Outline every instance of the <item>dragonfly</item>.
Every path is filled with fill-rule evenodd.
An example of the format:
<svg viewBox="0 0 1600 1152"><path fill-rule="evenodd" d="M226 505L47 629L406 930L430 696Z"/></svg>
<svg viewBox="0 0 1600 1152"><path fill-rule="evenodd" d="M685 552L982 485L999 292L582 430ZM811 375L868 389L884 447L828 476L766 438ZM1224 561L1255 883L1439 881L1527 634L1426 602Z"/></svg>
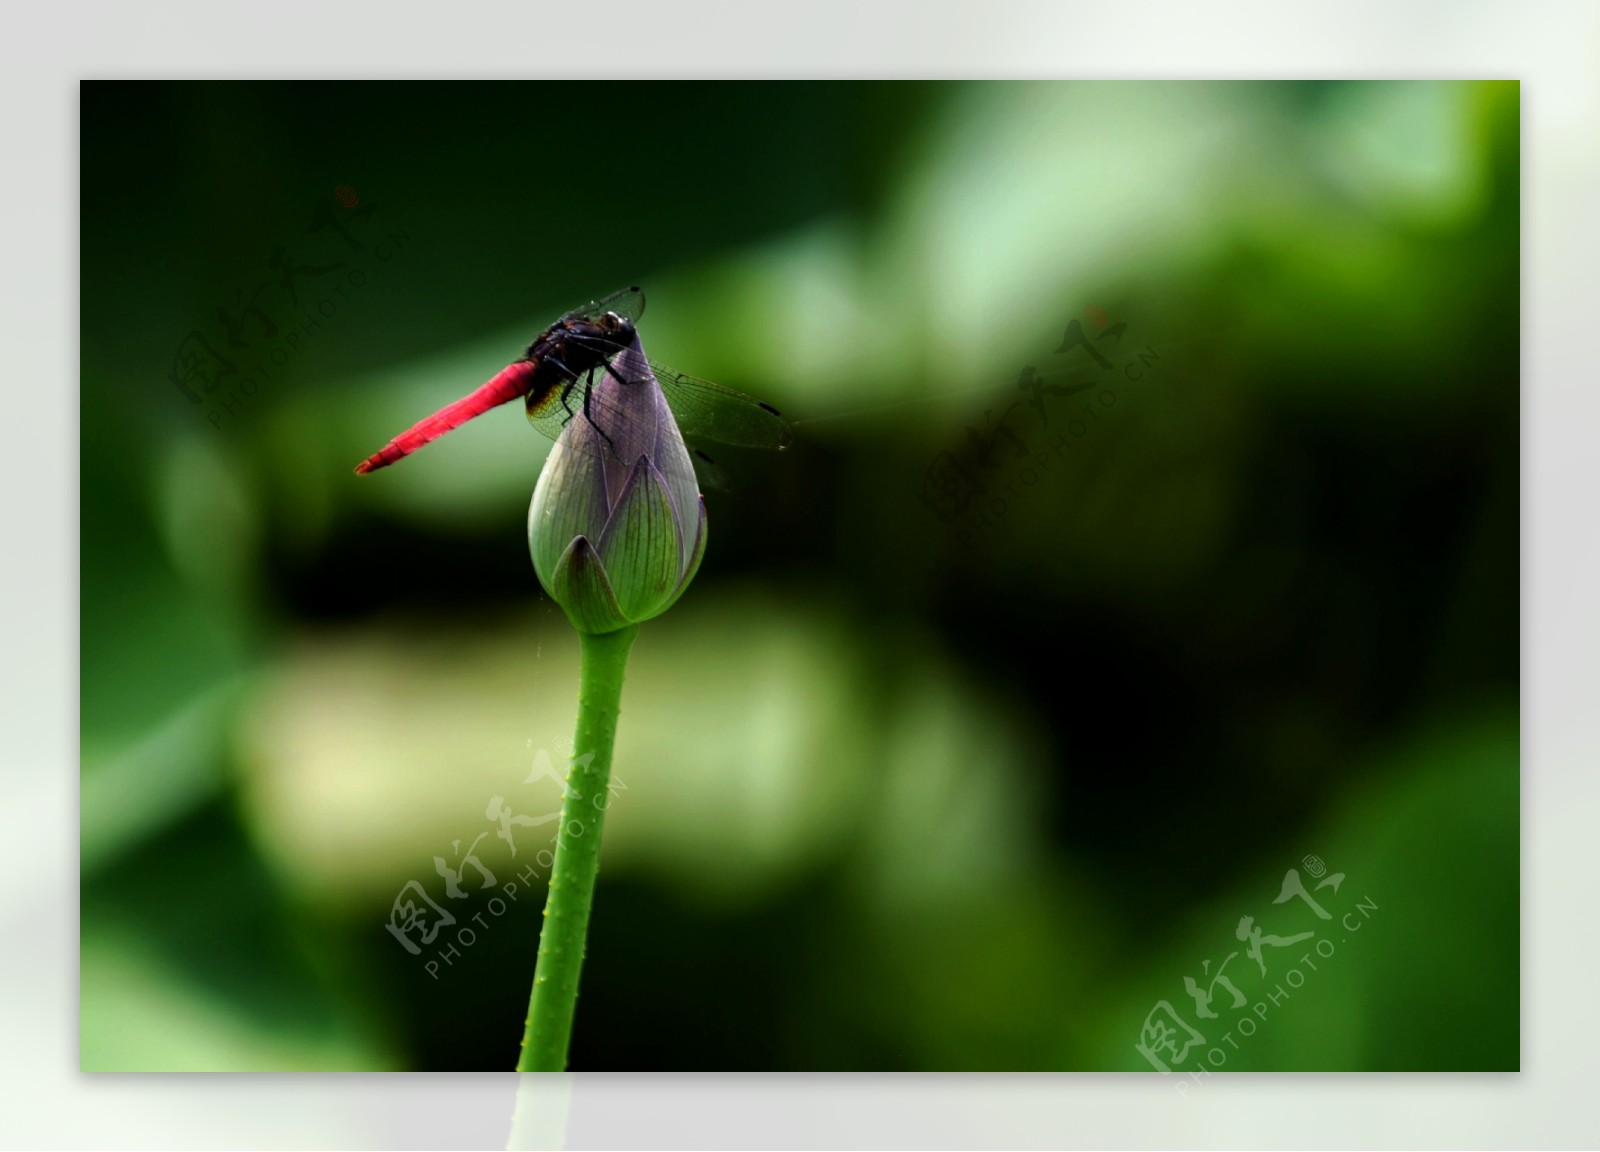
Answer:
<svg viewBox="0 0 1600 1152"><path fill-rule="evenodd" d="M634 285L564 314L536 337L520 359L507 366L480 387L401 433L354 469L363 475L393 464L474 417L522 397L531 425L554 440L571 419L589 419L609 443L604 412L596 412L595 387L599 373L610 373L620 384L637 385L641 381L624 379L615 366L615 357L633 342L646 303L642 289ZM775 408L741 392L679 372L653 360L648 362L686 439L712 441L737 446L783 450L794 442L791 426ZM699 462L710 463L703 453L696 453Z"/></svg>

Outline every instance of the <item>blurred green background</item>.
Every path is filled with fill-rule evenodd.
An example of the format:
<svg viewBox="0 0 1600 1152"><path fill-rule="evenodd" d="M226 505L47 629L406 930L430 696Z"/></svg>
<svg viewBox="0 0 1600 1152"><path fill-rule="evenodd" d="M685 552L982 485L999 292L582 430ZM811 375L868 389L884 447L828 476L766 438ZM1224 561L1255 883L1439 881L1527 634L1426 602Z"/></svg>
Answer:
<svg viewBox="0 0 1600 1152"><path fill-rule="evenodd" d="M800 443L787 454L713 452L735 491L709 494L710 551L685 600L641 632L626 687L604 861L572 1055L574 1069L1151 1069L1140 1043L1182 1070L1511 1069L1519 1067L1518 427L1519 95L1515 83L1115 83L992 84L84 84L81 111L81 1063L86 1070L510 1069L516 1056L535 954L546 826L515 825L515 859L488 809L540 818L560 799L538 766L568 748L577 681L574 635L535 582L524 533L527 506L547 444L508 406L369 478L350 469L404 427L488 379L561 311L631 282L650 293L641 331L652 357L761 396L795 420ZM409 881L457 918L415 956L385 927ZM1263 945L1259 966L1235 931L1242 917L1293 946ZM1280 895L1291 868L1330 919ZM1218 992L1205 1019L1184 978ZM435 859L464 878L452 899Z"/></svg>

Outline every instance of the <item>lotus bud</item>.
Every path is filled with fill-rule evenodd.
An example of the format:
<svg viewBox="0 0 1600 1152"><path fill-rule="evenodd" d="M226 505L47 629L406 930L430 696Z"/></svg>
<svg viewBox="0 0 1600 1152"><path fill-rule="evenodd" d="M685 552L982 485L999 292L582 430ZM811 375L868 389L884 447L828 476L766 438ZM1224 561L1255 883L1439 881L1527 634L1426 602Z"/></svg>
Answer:
<svg viewBox="0 0 1600 1152"><path fill-rule="evenodd" d="M705 549L707 520L691 459L672 413L636 337L613 361L614 374L597 370L585 401L582 387L572 390L573 411L537 480L529 515L529 545L539 581L581 633L604 634L658 616L678 600L697 570Z"/></svg>

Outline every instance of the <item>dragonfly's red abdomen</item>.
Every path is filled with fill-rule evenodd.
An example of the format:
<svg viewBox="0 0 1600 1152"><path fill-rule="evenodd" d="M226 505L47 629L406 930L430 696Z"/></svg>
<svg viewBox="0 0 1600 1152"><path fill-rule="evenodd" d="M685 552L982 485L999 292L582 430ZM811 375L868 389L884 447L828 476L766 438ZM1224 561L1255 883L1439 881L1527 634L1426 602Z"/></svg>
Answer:
<svg viewBox="0 0 1600 1152"><path fill-rule="evenodd" d="M383 448L356 467L356 474L365 474L393 463L463 423L492 408L523 396L533 387L538 365L522 360L511 364L473 392L440 410L393 439Z"/></svg>

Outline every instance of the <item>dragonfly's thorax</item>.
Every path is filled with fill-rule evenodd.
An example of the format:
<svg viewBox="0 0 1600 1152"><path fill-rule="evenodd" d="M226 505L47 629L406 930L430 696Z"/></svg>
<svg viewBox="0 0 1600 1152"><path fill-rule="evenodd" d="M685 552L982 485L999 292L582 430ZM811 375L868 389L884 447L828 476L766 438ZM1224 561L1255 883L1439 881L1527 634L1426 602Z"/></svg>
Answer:
<svg viewBox="0 0 1600 1152"><path fill-rule="evenodd" d="M610 358L633 341L635 330L632 320L607 311L597 317L565 318L542 333L526 350L525 359L538 363L556 361L563 365L573 374L580 374Z"/></svg>

